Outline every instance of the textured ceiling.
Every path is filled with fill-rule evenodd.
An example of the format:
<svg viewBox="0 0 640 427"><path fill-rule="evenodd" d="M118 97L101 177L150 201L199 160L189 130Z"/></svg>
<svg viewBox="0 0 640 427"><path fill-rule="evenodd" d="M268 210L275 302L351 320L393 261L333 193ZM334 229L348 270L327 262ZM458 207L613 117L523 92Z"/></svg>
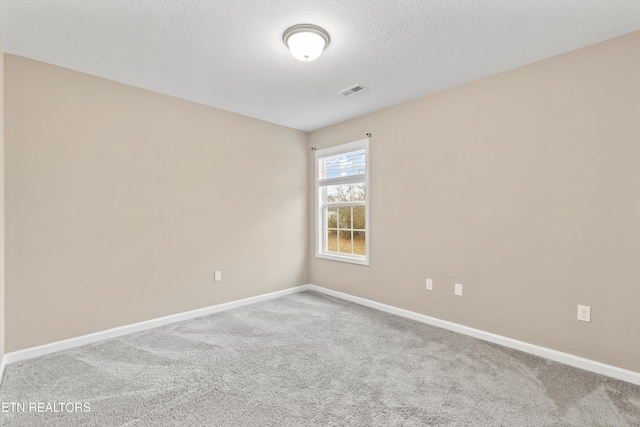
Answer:
<svg viewBox="0 0 640 427"><path fill-rule="evenodd" d="M307 131L309 131L542 59L640 29L640 0L631 0L200 0L0 0L0 36L5 52L18 55ZM305 63L294 60L282 42L282 32L293 24L310 23L323 27L331 34L331 44L317 61ZM359 82L370 89L346 99L336 93Z"/></svg>

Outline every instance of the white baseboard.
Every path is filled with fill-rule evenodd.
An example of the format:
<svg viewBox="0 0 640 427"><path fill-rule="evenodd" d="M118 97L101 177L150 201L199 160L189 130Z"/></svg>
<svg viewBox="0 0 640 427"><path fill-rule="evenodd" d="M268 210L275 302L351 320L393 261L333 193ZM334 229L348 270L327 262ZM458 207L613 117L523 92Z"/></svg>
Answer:
<svg viewBox="0 0 640 427"><path fill-rule="evenodd" d="M588 371L607 376L634 384L640 385L640 373L595 361L570 354L524 342L488 332L406 310L359 297L313 285L308 285L308 289L379 310L466 335L538 356Z"/></svg>
<svg viewBox="0 0 640 427"><path fill-rule="evenodd" d="M137 323L114 328L90 334L68 339L8 353L4 356L3 363L9 364L28 359L96 342L129 334L169 324L191 319L240 307L308 290L308 285L300 286L283 290L239 300L166 316Z"/></svg>
<svg viewBox="0 0 640 427"><path fill-rule="evenodd" d="M0 361L0 385L2 382L3 376L6 363L7 363L6 359L7 359L5 354Z"/></svg>
<svg viewBox="0 0 640 427"><path fill-rule="evenodd" d="M634 384L640 385L640 373L528 343L447 321L424 315L374 301L325 288L314 285L303 285L296 287L230 302L123 326L95 333L39 346L5 354L0 365L0 383L5 365L51 353L157 327L264 301L295 293L311 290L392 314L404 317L445 329L511 348L585 370L614 378Z"/></svg>

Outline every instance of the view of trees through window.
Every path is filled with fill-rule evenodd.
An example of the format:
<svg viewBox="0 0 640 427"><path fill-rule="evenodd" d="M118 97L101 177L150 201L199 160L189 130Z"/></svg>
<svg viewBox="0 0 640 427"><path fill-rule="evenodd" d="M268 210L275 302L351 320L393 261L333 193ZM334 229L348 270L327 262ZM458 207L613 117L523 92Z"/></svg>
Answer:
<svg viewBox="0 0 640 427"><path fill-rule="evenodd" d="M365 215L366 187L364 183L336 185L326 187L327 195L326 219L327 241L327 251L334 252L361 255L365 256L366 241L365 228L366 230Z"/></svg>

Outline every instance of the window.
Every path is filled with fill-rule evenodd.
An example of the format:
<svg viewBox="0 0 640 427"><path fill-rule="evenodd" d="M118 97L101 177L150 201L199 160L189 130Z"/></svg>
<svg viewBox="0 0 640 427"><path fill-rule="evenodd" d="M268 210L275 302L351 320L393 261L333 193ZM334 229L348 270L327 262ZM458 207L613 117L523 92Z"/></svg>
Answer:
<svg viewBox="0 0 640 427"><path fill-rule="evenodd" d="M317 203L316 214L317 242L316 257L367 265L369 264L369 219L368 198L369 194L368 177L369 162L368 157L368 139L316 151L316 187Z"/></svg>

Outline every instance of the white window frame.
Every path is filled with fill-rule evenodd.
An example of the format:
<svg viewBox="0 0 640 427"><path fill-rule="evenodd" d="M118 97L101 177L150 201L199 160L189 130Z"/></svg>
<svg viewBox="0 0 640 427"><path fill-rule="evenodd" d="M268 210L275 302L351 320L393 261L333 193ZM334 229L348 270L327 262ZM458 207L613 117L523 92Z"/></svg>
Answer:
<svg viewBox="0 0 640 427"><path fill-rule="evenodd" d="M315 151L315 201L316 243L316 257L331 260L363 265L369 266L370 261L370 243L371 239L370 226L370 216L369 211L371 195L369 181L370 174L369 145L369 138L356 141ZM321 186L318 167L320 158L332 156L363 149L365 152L365 173L366 199L364 203L365 209L365 256L325 251L327 233L325 229L326 220L325 216L323 186ZM341 180L337 179L330 183L343 184L349 183L349 178ZM358 180L355 182L362 182Z"/></svg>

